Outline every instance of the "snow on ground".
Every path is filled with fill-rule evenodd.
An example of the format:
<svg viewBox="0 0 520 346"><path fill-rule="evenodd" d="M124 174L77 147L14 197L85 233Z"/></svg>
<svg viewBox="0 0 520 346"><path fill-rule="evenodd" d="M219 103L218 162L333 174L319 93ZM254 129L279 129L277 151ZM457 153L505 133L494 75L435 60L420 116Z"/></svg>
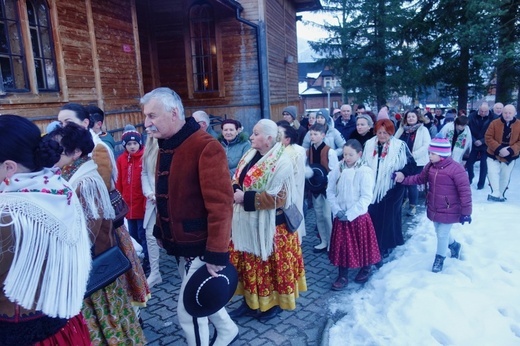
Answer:
<svg viewBox="0 0 520 346"><path fill-rule="evenodd" d="M372 275L368 283L361 289L340 295L330 306L332 313L345 315L329 329L329 345L335 345L489 345L520 345L520 164L517 163L512 175L512 180L506 195L508 200L503 203L487 201L488 188L478 191L473 185L473 206L472 223L463 225L457 224L452 227L452 234L462 245L462 260L446 258L443 271L439 273L431 273L431 267L435 256L436 240L433 224L424 214L416 216L420 220L415 228L409 231L413 236L402 246L394 250L390 261Z"/></svg>

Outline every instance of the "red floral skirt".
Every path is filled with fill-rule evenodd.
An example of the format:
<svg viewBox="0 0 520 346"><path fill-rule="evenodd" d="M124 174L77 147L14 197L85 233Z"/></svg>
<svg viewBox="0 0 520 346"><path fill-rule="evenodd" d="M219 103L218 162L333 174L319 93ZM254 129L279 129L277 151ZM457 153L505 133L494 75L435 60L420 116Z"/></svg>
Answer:
<svg viewBox="0 0 520 346"><path fill-rule="evenodd" d="M341 221L336 218L334 220L329 253L329 259L333 265L350 268L357 268L374 264L380 261L381 257L373 224L368 212L358 217L352 221Z"/></svg>
<svg viewBox="0 0 520 346"><path fill-rule="evenodd" d="M262 261L260 257L249 253L234 250L233 242L230 246L230 262L238 269L239 283L235 295L243 295L250 308L265 311L275 306L279 306L285 310L292 310L296 308L296 300L299 296L299 293L307 290L303 258L297 232L293 233L288 232L285 224L276 226L273 252L266 261Z"/></svg>

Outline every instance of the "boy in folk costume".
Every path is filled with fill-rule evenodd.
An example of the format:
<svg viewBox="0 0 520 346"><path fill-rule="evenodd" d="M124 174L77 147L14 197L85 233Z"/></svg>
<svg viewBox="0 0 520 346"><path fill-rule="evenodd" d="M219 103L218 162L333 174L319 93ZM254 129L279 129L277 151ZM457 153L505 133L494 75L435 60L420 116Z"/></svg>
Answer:
<svg viewBox="0 0 520 346"><path fill-rule="evenodd" d="M309 165L319 165L328 173L338 165L337 153L324 143L324 139L326 135L326 129L324 125L316 124L310 128L310 137L311 145L307 152L307 156ZM321 243L314 247L314 252L322 252L327 251L330 244L330 240L332 229L332 222L330 205L326 198L326 185L318 191L312 191L312 200L316 216L316 222Z"/></svg>

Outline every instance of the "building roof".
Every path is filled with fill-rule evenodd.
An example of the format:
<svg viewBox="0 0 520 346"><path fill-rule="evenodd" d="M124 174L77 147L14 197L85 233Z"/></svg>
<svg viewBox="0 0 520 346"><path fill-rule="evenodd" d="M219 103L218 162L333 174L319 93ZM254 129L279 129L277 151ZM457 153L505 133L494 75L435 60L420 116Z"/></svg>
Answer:
<svg viewBox="0 0 520 346"><path fill-rule="evenodd" d="M309 73L318 73L318 76L324 68L324 63L316 62L304 62L302 63L298 63L298 79L299 81L303 81L307 79Z"/></svg>
<svg viewBox="0 0 520 346"><path fill-rule="evenodd" d="M295 8L297 12L314 11L323 9L320 0L294 0Z"/></svg>

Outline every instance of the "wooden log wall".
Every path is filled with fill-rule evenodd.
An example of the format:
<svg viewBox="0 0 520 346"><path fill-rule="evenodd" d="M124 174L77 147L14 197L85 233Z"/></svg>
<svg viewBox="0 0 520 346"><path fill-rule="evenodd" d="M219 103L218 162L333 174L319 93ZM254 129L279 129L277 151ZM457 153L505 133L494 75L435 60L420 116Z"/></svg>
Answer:
<svg viewBox="0 0 520 346"><path fill-rule="evenodd" d="M139 101L141 81L139 59L139 47L136 30L137 25L133 0L58 0L48 2L53 31L60 89L59 93L16 93L0 98L0 113L10 113L25 116L35 121L43 131L48 123L55 119L61 106L68 102L76 102L82 104L96 104L107 113L105 124L107 129L119 128L121 122L131 122L137 119L132 114L140 113ZM128 114L128 120L123 119Z"/></svg>

